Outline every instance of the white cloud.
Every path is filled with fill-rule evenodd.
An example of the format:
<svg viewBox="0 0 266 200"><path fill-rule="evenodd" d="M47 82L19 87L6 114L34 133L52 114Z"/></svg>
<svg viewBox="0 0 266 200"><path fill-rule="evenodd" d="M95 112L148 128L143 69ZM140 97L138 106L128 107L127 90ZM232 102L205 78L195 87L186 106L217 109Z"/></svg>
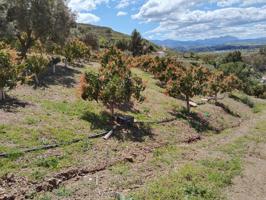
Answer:
<svg viewBox="0 0 266 200"><path fill-rule="evenodd" d="M117 14L117 16L126 16L127 14L127 12L119 11Z"/></svg>
<svg viewBox="0 0 266 200"><path fill-rule="evenodd" d="M136 0L119 0L118 4L116 6L117 9L120 9L129 7L131 5L136 3L138 1Z"/></svg>
<svg viewBox="0 0 266 200"><path fill-rule="evenodd" d="M254 34L258 36L261 36L266 33L266 29L262 29L266 27L266 0L249 1L231 0L193 0L188 2L185 0L148 0L139 10L139 12L132 16L132 18L148 23L150 22L159 23L158 27L144 34L148 37L152 34L159 37L177 39L197 39L209 37L213 37L227 35L232 35L242 37L248 37ZM214 7L206 9L206 5L211 5L210 3L217 4L216 8Z"/></svg>
<svg viewBox="0 0 266 200"><path fill-rule="evenodd" d="M77 18L77 22L82 23L90 24L94 24L100 21L100 18L97 16L93 14L89 13L79 13Z"/></svg>
<svg viewBox="0 0 266 200"><path fill-rule="evenodd" d="M98 23L96 22L100 21L100 17L97 16L89 12L97 8L97 6L106 3L106 4L110 1L108 0L69 0L68 5L77 15L77 22L82 23Z"/></svg>
<svg viewBox="0 0 266 200"><path fill-rule="evenodd" d="M72 10L77 12L86 11L90 11L96 9L97 5L104 4L102 3L107 3L110 1L108 0L70 0L68 4L68 5Z"/></svg>

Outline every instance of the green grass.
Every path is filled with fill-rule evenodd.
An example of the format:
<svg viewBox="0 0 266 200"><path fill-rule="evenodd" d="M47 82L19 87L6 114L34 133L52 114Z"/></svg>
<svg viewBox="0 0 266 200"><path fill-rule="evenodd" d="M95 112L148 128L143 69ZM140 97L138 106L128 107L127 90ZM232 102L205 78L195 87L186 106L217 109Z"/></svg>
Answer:
<svg viewBox="0 0 266 200"><path fill-rule="evenodd" d="M128 175L130 170L130 166L128 164L124 163L120 163L120 164L115 165L110 168L110 170L111 170L113 174L126 176L127 175Z"/></svg>
<svg viewBox="0 0 266 200"><path fill-rule="evenodd" d="M237 175L241 172L241 165L239 159L231 159L229 160L205 160L195 163L187 164L177 171L170 174L162 177L151 183L144 189L132 195L134 200L171 200L175 199L184 200L208 200L223 199L221 188L231 184L232 178Z"/></svg>
<svg viewBox="0 0 266 200"><path fill-rule="evenodd" d="M169 146L162 147L155 150L153 154L153 158L152 163L159 166L163 164L171 165L174 162L179 159L182 158L182 154L183 150L175 145L167 145Z"/></svg>
<svg viewBox="0 0 266 200"><path fill-rule="evenodd" d="M240 93L231 93L229 96L229 97L241 102L244 104L245 104L251 108L254 108L255 104L255 102L248 96L244 94Z"/></svg>
<svg viewBox="0 0 266 200"><path fill-rule="evenodd" d="M265 110L266 110L266 103L256 103L254 107L253 108L253 112L255 113L259 113Z"/></svg>

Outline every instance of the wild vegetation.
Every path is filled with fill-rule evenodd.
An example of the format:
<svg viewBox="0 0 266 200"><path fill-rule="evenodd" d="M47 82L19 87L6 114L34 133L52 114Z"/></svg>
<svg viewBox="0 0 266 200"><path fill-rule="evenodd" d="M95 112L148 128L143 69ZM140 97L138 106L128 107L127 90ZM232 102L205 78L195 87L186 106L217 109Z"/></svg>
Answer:
<svg viewBox="0 0 266 200"><path fill-rule="evenodd" d="M75 23L75 16L69 9L63 0L42 1L38 0L20 0L10 1L2 0L0 4L0 147L0 199L74 199L78 198L103 199L147 199L227 199L225 189L231 186L235 178L243 172L246 166L245 155L263 157L261 153L265 149L266 85L261 81L265 52L264 48L249 54L238 51L224 54L197 54L192 52L183 54L161 48L144 39L137 30L133 30L131 37L114 32L110 29ZM163 51L165 55L158 54L157 50ZM263 158L256 164L261 164Z"/></svg>

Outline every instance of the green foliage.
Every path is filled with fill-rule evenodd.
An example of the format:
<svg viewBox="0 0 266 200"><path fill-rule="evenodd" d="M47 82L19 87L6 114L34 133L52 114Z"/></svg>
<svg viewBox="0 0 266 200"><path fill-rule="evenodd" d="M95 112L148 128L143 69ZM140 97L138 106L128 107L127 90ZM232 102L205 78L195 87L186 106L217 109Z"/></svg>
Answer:
<svg viewBox="0 0 266 200"><path fill-rule="evenodd" d="M140 78L132 76L130 69L126 65L122 58L122 53L117 49L112 47L110 50L106 50L103 55L101 61L102 66L98 74L90 72L85 73L82 77L80 87L81 93L81 97L84 99L99 101L102 101L105 106L110 109L112 114L114 114L114 108L124 105L129 103L132 97L139 101L143 100L141 93L145 88Z"/></svg>
<svg viewBox="0 0 266 200"><path fill-rule="evenodd" d="M242 55L240 51L233 51L235 52L231 52L224 58L223 62L225 63L236 62L242 62L243 58L242 60Z"/></svg>
<svg viewBox="0 0 266 200"><path fill-rule="evenodd" d="M65 47L64 48L64 55L66 58L68 62L73 62L77 59L89 59L90 55L90 50L86 45L85 43L77 39L74 39L67 43Z"/></svg>
<svg viewBox="0 0 266 200"><path fill-rule="evenodd" d="M122 51L129 50L130 49L129 46L129 41L124 39L117 41L115 45L116 47L117 48Z"/></svg>
<svg viewBox="0 0 266 200"><path fill-rule="evenodd" d="M182 95L186 98L187 104L187 111L190 112L190 106L189 102L191 98L197 95L203 95L204 93L204 88L208 87L207 86L207 83L209 72L207 68L199 66L200 67L193 67L189 66L191 67L181 67L177 69L176 70L174 74L173 78L170 79L167 84L167 90L170 96L177 98L178 98Z"/></svg>
<svg viewBox="0 0 266 200"><path fill-rule="evenodd" d="M239 81L237 77L233 75L224 76L226 75L221 71L213 71L215 72L211 72L210 76L209 76L207 93L211 96L214 96L215 98L216 103L217 101L217 97L218 93L221 93L230 92L235 89L237 89L239 85Z"/></svg>
<svg viewBox="0 0 266 200"><path fill-rule="evenodd" d="M51 0L47 1L35 0L15 0L13 1L6 1L4 9L5 16L3 16L4 22L9 25L7 29L4 30L6 34L10 35L19 42L19 49L21 53L21 57L25 58L29 49L33 46L36 41L41 41L44 43L48 41L51 41L63 44L63 43L70 33L70 29L74 23L74 17L66 5L66 1L62 0Z"/></svg>
<svg viewBox="0 0 266 200"><path fill-rule="evenodd" d="M33 55L29 57L25 60L24 67L25 65L25 70L24 70L27 76L31 76L35 78L36 85L37 84L39 84L39 75L47 69L48 65L49 62L47 58L46 58L41 55Z"/></svg>
<svg viewBox="0 0 266 200"><path fill-rule="evenodd" d="M97 36L96 35L89 32L90 33L86 33L81 39L86 45L91 47L94 50L98 50L99 48L99 41Z"/></svg>
<svg viewBox="0 0 266 200"><path fill-rule="evenodd" d="M236 76L241 82L241 88L246 94L251 95L255 95L257 86L258 86L259 82L260 75L250 66L244 63L240 62L229 62L231 63L223 64L218 68L223 71L224 71L225 75L230 75L232 74Z"/></svg>
<svg viewBox="0 0 266 200"><path fill-rule="evenodd" d="M10 55L7 53L3 51L0 51L0 90L2 90L6 87L10 88L14 86L16 82L16 72L15 68L12 64L10 59Z"/></svg>
<svg viewBox="0 0 266 200"><path fill-rule="evenodd" d="M131 48L133 55L134 56L138 56L142 54L143 47L142 42L142 38L139 32L135 29L132 33L131 38Z"/></svg>

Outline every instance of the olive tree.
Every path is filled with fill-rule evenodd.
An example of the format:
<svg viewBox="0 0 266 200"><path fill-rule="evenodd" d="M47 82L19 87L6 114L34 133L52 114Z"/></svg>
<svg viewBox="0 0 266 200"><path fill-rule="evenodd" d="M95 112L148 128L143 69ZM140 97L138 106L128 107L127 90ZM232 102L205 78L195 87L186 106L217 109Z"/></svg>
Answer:
<svg viewBox="0 0 266 200"><path fill-rule="evenodd" d="M1 26L6 29L1 31L11 35L16 38L19 44L19 49L21 58L24 59L27 57L27 53L32 46L33 46L35 41L39 40L43 42L52 41L57 42L63 44L65 40L70 33L70 29L74 24L74 16L69 9L66 4L66 0L51 0L47 1L39 0L11 0L13 1L2 0L0 3L0 9L3 11L1 19L3 25Z"/></svg>

